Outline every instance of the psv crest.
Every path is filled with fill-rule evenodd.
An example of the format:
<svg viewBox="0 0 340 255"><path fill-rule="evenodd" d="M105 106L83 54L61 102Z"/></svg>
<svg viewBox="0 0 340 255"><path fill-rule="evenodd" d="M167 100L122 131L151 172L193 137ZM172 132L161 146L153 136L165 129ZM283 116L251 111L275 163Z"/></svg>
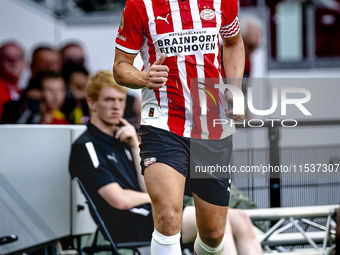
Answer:
<svg viewBox="0 0 340 255"><path fill-rule="evenodd" d="M200 14L201 18L204 20L212 20L215 16L215 11L209 8L205 9L203 9Z"/></svg>

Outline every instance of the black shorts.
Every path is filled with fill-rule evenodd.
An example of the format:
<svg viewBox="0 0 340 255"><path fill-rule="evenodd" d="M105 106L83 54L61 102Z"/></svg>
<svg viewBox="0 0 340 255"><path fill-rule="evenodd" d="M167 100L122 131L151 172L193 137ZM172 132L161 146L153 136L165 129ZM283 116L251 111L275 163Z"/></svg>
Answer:
<svg viewBox="0 0 340 255"><path fill-rule="evenodd" d="M168 131L150 126L142 125L139 130L139 134L141 138L140 150L141 164L143 175L146 168L153 163L158 162L163 163L173 168L186 177L185 195L190 196L194 193L207 202L215 205L224 206L228 206L230 194L230 177L228 172L219 173L207 171L207 167L212 167L222 169L226 169L230 162L232 150L232 136L219 140L207 140L182 137Z"/></svg>

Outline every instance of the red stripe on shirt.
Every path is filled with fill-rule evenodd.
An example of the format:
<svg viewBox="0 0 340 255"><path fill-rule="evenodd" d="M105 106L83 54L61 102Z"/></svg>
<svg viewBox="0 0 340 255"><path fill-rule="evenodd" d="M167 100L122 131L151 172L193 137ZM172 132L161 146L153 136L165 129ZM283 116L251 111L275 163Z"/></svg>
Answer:
<svg viewBox="0 0 340 255"><path fill-rule="evenodd" d="M183 30L188 29L192 29L193 27L193 22L191 14L190 1L191 0L181 1L182 0L178 1L178 2L180 9L180 14L182 22L182 26Z"/></svg>
<svg viewBox="0 0 340 255"><path fill-rule="evenodd" d="M197 64L195 55L191 55L189 56L185 56L185 63L187 74L187 83L190 90L191 98L192 119L191 130L191 138L196 138L201 139L201 135L202 131L200 115L201 115L201 110L199 96L197 69Z"/></svg>
<svg viewBox="0 0 340 255"><path fill-rule="evenodd" d="M161 34L165 33L174 32L172 15L171 14L171 10L169 1L159 0L151 0L152 2L152 6L155 19L156 26L156 30L157 34Z"/></svg>
<svg viewBox="0 0 340 255"><path fill-rule="evenodd" d="M184 131L185 127L185 103L183 93L183 89L182 84L179 77L179 71L177 67L177 57L167 57L163 64L172 67L169 71L168 76L167 88L168 106L169 109L168 114L168 121L169 131L179 135L183 136Z"/></svg>
<svg viewBox="0 0 340 255"><path fill-rule="evenodd" d="M156 60L156 54L155 47L152 41L152 39L150 35L149 26L146 26L145 31L147 39L148 37L148 43L147 41L148 48L149 58L148 60L150 64L150 67ZM158 105L160 106L160 93L158 88L153 90L155 94L155 96L157 100ZM150 23L149 22L148 15L147 16L146 9L144 9L144 18L145 16L147 21L146 24ZM143 68L144 70L144 65Z"/></svg>

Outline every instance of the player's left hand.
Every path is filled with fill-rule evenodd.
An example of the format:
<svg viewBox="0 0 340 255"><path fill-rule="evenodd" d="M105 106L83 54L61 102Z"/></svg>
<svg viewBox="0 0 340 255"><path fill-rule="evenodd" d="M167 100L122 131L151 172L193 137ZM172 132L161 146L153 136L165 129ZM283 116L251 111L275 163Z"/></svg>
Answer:
<svg viewBox="0 0 340 255"><path fill-rule="evenodd" d="M224 110L227 118L232 119L236 121L243 121L245 117L246 109L246 105L244 105L244 114L240 115L234 115L233 113L233 109L226 109ZM233 101L233 96L230 90L228 90L225 94L226 97L228 102L232 103Z"/></svg>
<svg viewBox="0 0 340 255"><path fill-rule="evenodd" d="M139 144L139 143L136 131L134 126L133 126L126 120L122 118L120 118L120 122L124 125L120 127L119 128L115 134L115 138L120 140L121 142L125 142L129 144L131 147L132 148L137 148Z"/></svg>

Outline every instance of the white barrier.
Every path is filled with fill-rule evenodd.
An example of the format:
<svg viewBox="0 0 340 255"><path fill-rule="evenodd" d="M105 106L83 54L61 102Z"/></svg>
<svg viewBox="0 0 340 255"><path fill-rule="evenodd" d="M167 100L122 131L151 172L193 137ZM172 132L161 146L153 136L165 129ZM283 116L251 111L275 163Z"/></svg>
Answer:
<svg viewBox="0 0 340 255"><path fill-rule="evenodd" d="M77 185L72 184L68 170L68 162L72 142L85 130L85 126L14 125L0 125L0 236L15 234L19 237L18 241L1 246L0 253L5 254L14 252L48 242L67 236L85 234L94 232L96 227L90 215L84 198ZM76 210L79 204L83 210Z"/></svg>

